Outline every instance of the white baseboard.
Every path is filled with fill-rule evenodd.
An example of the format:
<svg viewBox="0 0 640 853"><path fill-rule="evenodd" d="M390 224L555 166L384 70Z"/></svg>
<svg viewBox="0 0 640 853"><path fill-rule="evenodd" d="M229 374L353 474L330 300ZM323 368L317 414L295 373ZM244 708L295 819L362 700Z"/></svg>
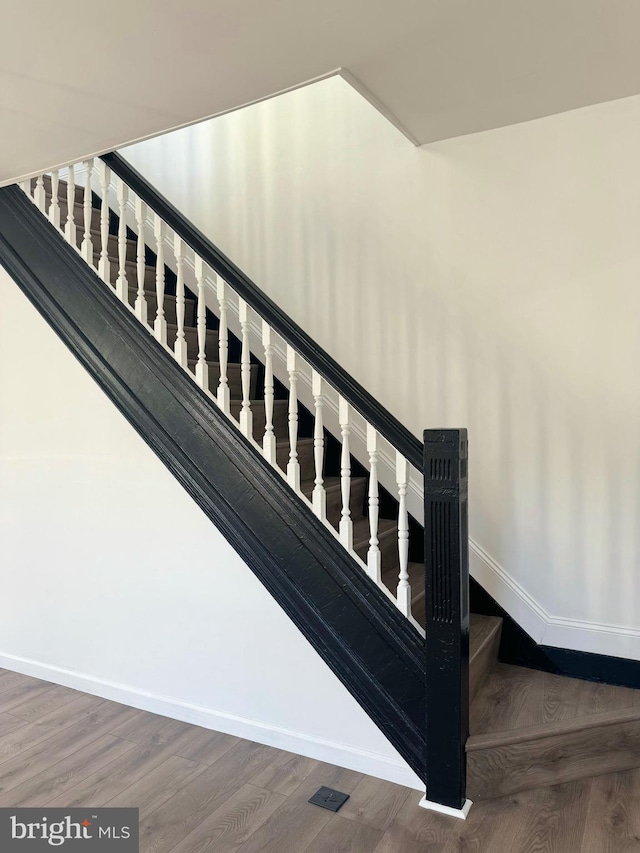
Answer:
<svg viewBox="0 0 640 853"><path fill-rule="evenodd" d="M439 804L428 800L426 796L420 800L418 805L423 808L451 817L459 819L466 820L472 805L472 801L466 799L461 809L457 809Z"/></svg>
<svg viewBox="0 0 640 853"><path fill-rule="evenodd" d="M424 790L424 784L400 757L395 761L384 755L362 750L346 744L329 741L259 721L203 707L171 697L164 696L60 667L8 654L0 654L0 667L78 690L132 707L288 751L418 790Z"/></svg>
<svg viewBox="0 0 640 853"><path fill-rule="evenodd" d="M504 609L537 643L549 646L631 659L640 661L640 630L633 627L578 620L554 616L547 611L498 563L475 542L470 539L470 573Z"/></svg>

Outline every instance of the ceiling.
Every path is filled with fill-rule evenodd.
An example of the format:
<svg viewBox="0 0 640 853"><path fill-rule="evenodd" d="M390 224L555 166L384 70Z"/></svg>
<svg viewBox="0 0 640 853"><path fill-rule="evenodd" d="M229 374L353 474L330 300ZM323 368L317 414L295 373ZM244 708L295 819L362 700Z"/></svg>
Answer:
<svg viewBox="0 0 640 853"><path fill-rule="evenodd" d="M3 7L3 43L0 55L0 184L233 109L340 70L418 144L511 124L595 103L640 93L640 2L633 0L186 0L82 0L23 0Z"/></svg>

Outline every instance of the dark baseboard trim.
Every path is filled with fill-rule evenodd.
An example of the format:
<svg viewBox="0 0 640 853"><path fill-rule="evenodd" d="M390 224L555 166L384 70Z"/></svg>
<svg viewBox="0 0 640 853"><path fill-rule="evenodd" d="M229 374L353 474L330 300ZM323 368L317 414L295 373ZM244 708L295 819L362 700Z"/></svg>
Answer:
<svg viewBox="0 0 640 853"><path fill-rule="evenodd" d="M0 263L64 343L242 557L295 624L421 780L425 778L425 680L424 643L420 635L274 471L151 334L145 334L135 316L96 275L18 187L0 188Z"/></svg>
<svg viewBox="0 0 640 853"><path fill-rule="evenodd" d="M470 599L472 612L492 616L500 616L503 620L502 635L499 653L499 660L505 663L522 666L569 677L640 689L640 661L537 644L489 594L472 578L470 584Z"/></svg>

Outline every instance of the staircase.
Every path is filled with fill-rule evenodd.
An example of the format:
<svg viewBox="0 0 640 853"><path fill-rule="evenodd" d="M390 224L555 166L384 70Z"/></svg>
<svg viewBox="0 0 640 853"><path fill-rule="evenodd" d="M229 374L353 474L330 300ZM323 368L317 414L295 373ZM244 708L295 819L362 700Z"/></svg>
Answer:
<svg viewBox="0 0 640 853"><path fill-rule="evenodd" d="M370 542L370 530L368 513L369 475L354 457L350 455L350 511L353 530L353 550L366 563ZM381 580L390 593L395 592L399 576L397 503L387 497L389 518L379 517L377 532L380 561L384 569ZM311 503L315 482L313 416L297 403L298 428L296 442L297 462L300 469L300 491ZM275 440L277 466L285 475L290 461L289 409L289 390L279 383L273 402L272 424ZM230 333L225 369L230 399L229 414L239 422L243 404L242 367L241 361L242 343ZM338 533L342 511L342 486L338 451L330 460L324 459L323 486L326 497L326 519ZM257 389L264 384L264 368L252 354L249 370L249 402L252 415L252 436L258 445L262 442L266 425L266 402ZM187 367L194 373L198 361L197 296L185 286L183 329L187 347ZM173 351L178 332L175 271L164 265L164 312L167 326L166 345ZM157 314L157 255L152 246L145 244L144 251L143 293L149 319ZM424 629L424 563L408 561L408 572L411 591L411 615ZM106 247L110 282L116 288L120 267L118 230L119 224L117 216L110 216ZM101 199L93 193L89 217L93 267L99 268L101 257ZM128 229L125 241L125 269L127 282L138 282L138 236ZM80 252L85 236L84 188L73 187L73 219L76 224L75 244ZM206 330L205 346L207 352L219 353L219 318L207 309L205 316ZM208 390L215 396L220 382L221 369L219 361L207 360ZM67 183L61 179L56 190L61 221L67 221L69 212ZM50 210L52 198L51 176L45 175L43 181L46 208ZM127 299L132 310L139 295L138 287L128 284ZM422 552L422 529L415 528L413 549ZM33 178L30 191L36 192L36 182ZM322 440L327 443L332 437L325 433Z"/></svg>
<svg viewBox="0 0 640 853"><path fill-rule="evenodd" d="M272 503L279 504L280 518L315 553L290 568L291 580L275 575L290 559L277 529L271 542L272 576L253 555L269 537L269 525L257 531L253 545L240 541L229 518L213 507L209 514L416 772L429 782L430 764L424 770L424 755L448 755L451 743L425 744L424 719L453 716L462 736L462 766L471 799L484 799L640 765L640 691L585 682L498 663L502 619L472 613L469 622L468 672L462 665L462 689L454 684L463 706L456 711L437 695L428 698L430 664L438 671L446 668L428 642L438 634L441 617L434 620L425 570L425 530L406 508L411 479L405 456L396 454L395 491L382 485L382 434L367 421L367 460L349 451L355 420L341 395L336 426L328 430L322 419L327 389L314 370L314 412L301 404L297 388L304 377L295 351L287 346L288 383L274 376L273 339L263 320L264 352L251 351L248 314L239 298L237 335L228 331L228 292L219 286L217 312L204 299L204 275L196 260L194 287L185 282L183 245L177 237L175 265L165 263L163 223L144 226L142 205L136 205L137 232L127 223L124 184L118 183L116 211L105 202L109 191L105 167L101 170L102 195L97 194L89 168L83 188L48 174L22 187L92 267L102 310L116 312L106 325L122 324L123 338L143 334L135 325L135 316L149 328L150 356L159 359L140 380L140 393L151 384L153 370L174 393L191 394L189 408L206 424L221 410L224 415L211 438L215 445L236 444L211 462L213 477L236 483L221 465L228 455L251 467L246 482L234 486L240 495L232 514L250 513L256 502L253 492L273 476L261 455L281 474ZM25 292L68 342L74 338L66 320L51 318L58 310L46 292L36 298L27 279L39 277L7 242L4 263L11 254L13 272L23 272ZM207 512L206 483L190 484L185 462L172 468ZM22 208L6 191L5 231L12 211L34 229L34 212ZM113 380L105 381L105 389L140 431ZM76 253L65 261L79 282L78 294L88 293ZM93 354L85 359L100 382L99 346L92 344ZM447 480L447 460L431 468L435 480ZM466 661L464 609L462 605L462 649L455 662ZM456 600L449 578L443 576L447 605ZM460 811L446 797L438 800L449 813ZM49 228L46 238L56 247L61 238ZM326 556L322 569L336 582L329 586L317 565ZM161 444L149 441L171 468ZM110 293L94 274L111 284ZM463 731L468 712L470 737ZM25 240L15 231L13 244ZM114 298L114 288L126 310Z"/></svg>

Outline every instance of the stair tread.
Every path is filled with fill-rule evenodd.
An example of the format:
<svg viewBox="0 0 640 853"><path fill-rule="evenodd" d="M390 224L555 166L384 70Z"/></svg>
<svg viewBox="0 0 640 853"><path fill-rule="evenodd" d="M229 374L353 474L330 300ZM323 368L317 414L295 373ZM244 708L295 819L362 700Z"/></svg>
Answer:
<svg viewBox="0 0 640 853"><path fill-rule="evenodd" d="M191 333L197 333L197 327L190 325L185 323L183 327L185 332L189 331ZM213 333L217 335L218 329L207 328L207 333L209 334ZM168 323L168 328L177 329L177 324ZM235 362L229 361L228 363L237 363ZM171 297L175 299L175 296Z"/></svg>
<svg viewBox="0 0 640 853"><path fill-rule="evenodd" d="M155 291L144 290L146 302L153 300L155 303L156 295ZM137 289L134 283L129 282L128 290L130 298L137 295ZM164 298L166 302L175 302L177 297L173 294L165 293ZM195 304L195 299L185 295L185 305L191 306ZM190 330L197 333L197 327L185 323L183 327L185 331Z"/></svg>
<svg viewBox="0 0 640 853"><path fill-rule="evenodd" d="M341 487L341 478L338 476L334 477L326 477L323 481L325 492L331 492L338 491ZM301 490L306 494L311 494L315 486L315 479L308 479L301 482ZM355 477L351 479L352 485L361 485L367 481L368 477ZM313 438L309 440L313 443Z"/></svg>
<svg viewBox="0 0 640 853"><path fill-rule="evenodd" d="M251 409L262 411L265 405L264 400L260 400L250 399ZM284 399L273 400L274 408L281 408L283 407L288 408L288 400ZM242 406L242 400L231 400L231 406L240 409ZM230 364L237 364L237 362L227 362Z"/></svg>
<svg viewBox="0 0 640 853"><path fill-rule="evenodd" d="M132 259L127 259L125 262L125 267L133 271L137 271L137 261ZM119 258L116 256L108 255L108 258L112 267L119 267ZM94 261L96 265L100 258L100 249L94 244L94 252L93 250ZM145 272L156 272L156 265L152 264L145 264ZM155 290L145 289L145 294L155 295ZM185 298L190 298L194 301L196 300L192 297L185 296ZM129 286L135 289L135 285L131 285Z"/></svg>
<svg viewBox="0 0 640 853"><path fill-rule="evenodd" d="M90 231L93 243L99 246L101 245L101 230L97 228L92 227ZM127 237L126 241L129 246L137 248L137 239ZM109 232L109 237L113 240L119 240L118 235L113 233ZM114 259L116 262L118 259L117 254Z"/></svg>
<svg viewBox="0 0 640 853"><path fill-rule="evenodd" d="M624 717L625 713L634 708L640 712L640 690L571 678L513 665L497 662L470 708L471 730L470 746L474 745L474 738L490 735L507 740L513 737L514 732L538 729L548 735L555 729L564 730L583 724L593 715L608 714L611 720Z"/></svg>
<svg viewBox="0 0 640 853"><path fill-rule="evenodd" d="M241 369L241 365L239 362L227 361L227 369ZM206 362L208 366L219 370L220 362L207 359ZM189 358L188 363L189 367L195 367L198 361L198 358ZM251 364L251 371L255 372L259 366L256 364ZM186 333L186 329L191 329L194 327L184 327ZM250 400L252 407L255 400ZM216 330L208 330L212 332Z"/></svg>
<svg viewBox="0 0 640 853"><path fill-rule="evenodd" d="M532 726L528 726L508 731L500 731L471 735L467 741L466 750L468 752L509 745L577 732L581 732L601 726L609 726L615 723L640 721L640 706L634 705L625 709L610 710L584 714L575 718Z"/></svg>
<svg viewBox="0 0 640 853"><path fill-rule="evenodd" d="M298 438L297 443L298 446L304 445L309 447L309 445L313 446L314 440L313 438ZM290 444L288 438L287 440L280 440L276 442L276 449L290 448ZM253 406L253 400L252 403Z"/></svg>

